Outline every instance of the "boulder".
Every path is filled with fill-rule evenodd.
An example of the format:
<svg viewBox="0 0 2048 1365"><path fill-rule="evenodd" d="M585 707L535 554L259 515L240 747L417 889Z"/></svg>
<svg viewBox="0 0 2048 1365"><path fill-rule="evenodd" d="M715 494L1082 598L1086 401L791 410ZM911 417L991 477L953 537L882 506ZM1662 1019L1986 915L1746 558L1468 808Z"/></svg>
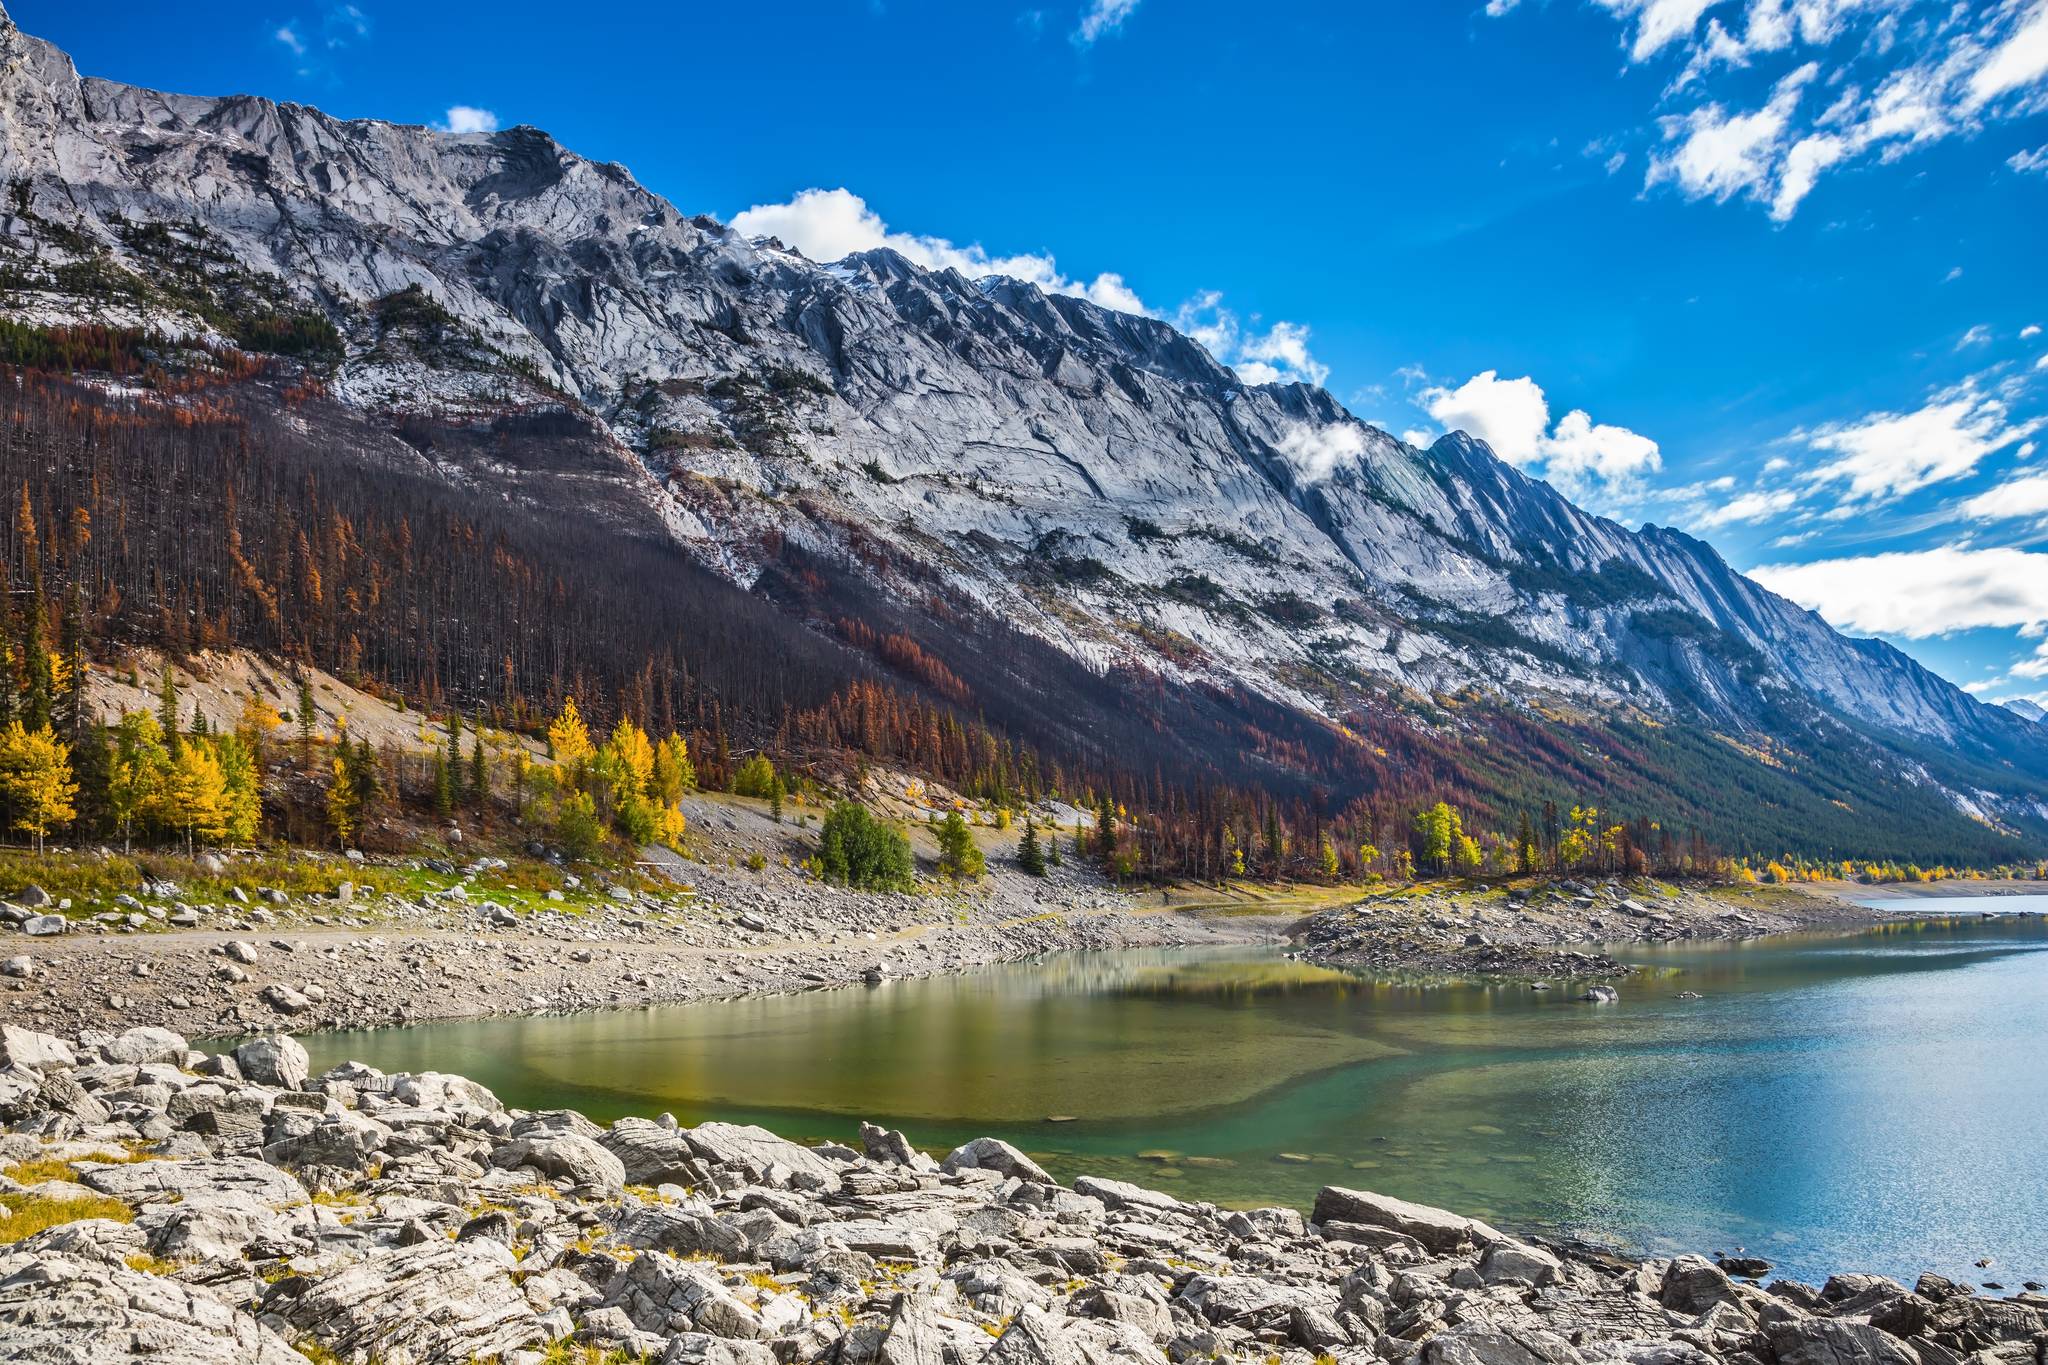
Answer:
<svg viewBox="0 0 2048 1365"><path fill-rule="evenodd" d="M685 1137L678 1131L641 1118L621 1118L597 1140L622 1163L627 1183L650 1186L669 1184L694 1187L706 1182L707 1173Z"/></svg>
<svg viewBox="0 0 2048 1365"><path fill-rule="evenodd" d="M1583 1359L1578 1350L1561 1337L1547 1331L1531 1329L1458 1328L1436 1334L1426 1342L1421 1353L1421 1365L1580 1365Z"/></svg>
<svg viewBox="0 0 2048 1365"><path fill-rule="evenodd" d="M62 935L68 931L69 923L63 916L54 913L29 917L20 924L20 931L28 936L43 937Z"/></svg>
<svg viewBox="0 0 2048 1365"><path fill-rule="evenodd" d="M55 1036L11 1025L0 1025L0 1066L14 1066L30 1068L39 1071L72 1067L77 1062L71 1045Z"/></svg>
<svg viewBox="0 0 2048 1365"><path fill-rule="evenodd" d="M81 1183L94 1190L134 1204L165 1203L197 1204L223 1202L234 1206L278 1209L306 1204L311 1196L293 1176L261 1161L234 1156L169 1161L152 1161L103 1165L82 1162L76 1167Z"/></svg>
<svg viewBox="0 0 2048 1365"><path fill-rule="evenodd" d="M950 1175L964 1169L992 1170L1001 1174L1041 1184L1053 1184L1051 1176L1013 1145L994 1137L979 1137L953 1149L940 1164L940 1169Z"/></svg>
<svg viewBox="0 0 2048 1365"><path fill-rule="evenodd" d="M156 1027L136 1027L128 1030L111 1040L102 1043L100 1050L110 1061L140 1066L156 1063L181 1063L190 1049L185 1037L165 1029Z"/></svg>
<svg viewBox="0 0 2048 1365"><path fill-rule="evenodd" d="M1448 1254L1468 1245L1483 1246L1501 1240L1501 1234L1484 1223L1442 1210L1373 1193L1326 1186L1317 1197L1310 1220L1317 1224L1341 1222L1384 1228L1408 1236L1432 1252Z"/></svg>
<svg viewBox="0 0 2048 1365"><path fill-rule="evenodd" d="M1658 1301L1674 1311L1691 1315L1699 1315L1722 1303L1740 1301L1729 1275L1707 1259L1696 1255L1685 1255L1674 1258L1667 1269L1659 1288Z"/></svg>
<svg viewBox="0 0 2048 1365"><path fill-rule="evenodd" d="M807 1188L838 1189L839 1169L830 1159L757 1126L712 1122L690 1129L679 1129L694 1152L705 1161L744 1172L749 1178L760 1182L772 1167L781 1167Z"/></svg>
<svg viewBox="0 0 2048 1365"><path fill-rule="evenodd" d="M1909 1347L1882 1330L1867 1323L1813 1318L1779 1325L1769 1332L1769 1342L1778 1365L1919 1365L1919 1358Z"/></svg>
<svg viewBox="0 0 2048 1365"><path fill-rule="evenodd" d="M1556 1256L1545 1250L1511 1239L1505 1238L1489 1246L1481 1257L1476 1271L1486 1284L1517 1284L1533 1286L1546 1286L1556 1282L1562 1277L1562 1264Z"/></svg>
<svg viewBox="0 0 2048 1365"><path fill-rule="evenodd" d="M309 1059L304 1047L289 1035L271 1035L246 1042L234 1049L233 1058L241 1076L258 1084L289 1090L302 1090L309 1073Z"/></svg>
<svg viewBox="0 0 2048 1365"><path fill-rule="evenodd" d="M620 1159L590 1138L574 1132L536 1133L504 1142L491 1153L491 1164L503 1169L529 1166L547 1178L568 1180L574 1184L616 1192L626 1183L625 1167Z"/></svg>

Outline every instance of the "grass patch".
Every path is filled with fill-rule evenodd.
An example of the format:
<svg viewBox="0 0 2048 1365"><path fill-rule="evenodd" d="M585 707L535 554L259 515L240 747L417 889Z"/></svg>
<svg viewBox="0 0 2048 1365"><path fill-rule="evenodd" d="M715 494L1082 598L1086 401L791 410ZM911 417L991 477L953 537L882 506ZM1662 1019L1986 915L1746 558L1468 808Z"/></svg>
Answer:
<svg viewBox="0 0 2048 1365"><path fill-rule="evenodd" d="M130 1269L143 1273L164 1276L174 1274L179 1268L178 1263L144 1252L135 1252L127 1255L124 1260Z"/></svg>
<svg viewBox="0 0 2048 1365"><path fill-rule="evenodd" d="M122 1201L105 1196L83 1193L77 1196L45 1197L21 1194L0 1194L0 1244L14 1243L56 1226L91 1219L107 1219L123 1223L133 1222L134 1211Z"/></svg>

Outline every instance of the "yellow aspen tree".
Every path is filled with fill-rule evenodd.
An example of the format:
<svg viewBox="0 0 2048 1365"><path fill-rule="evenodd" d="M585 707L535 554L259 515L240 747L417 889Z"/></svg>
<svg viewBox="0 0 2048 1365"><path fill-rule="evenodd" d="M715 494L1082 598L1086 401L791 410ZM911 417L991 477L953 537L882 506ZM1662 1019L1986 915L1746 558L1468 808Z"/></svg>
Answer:
<svg viewBox="0 0 2048 1365"><path fill-rule="evenodd" d="M184 834L189 853L200 841L215 843L225 838L229 827L227 779L219 760L210 744L190 742L181 745L172 762L166 785L167 823Z"/></svg>
<svg viewBox="0 0 2048 1365"><path fill-rule="evenodd" d="M69 747L57 739L47 725L29 731L16 719L0 732L0 786L13 810L13 827L33 837L38 854L43 850L45 837L52 829L69 823L77 815L73 801L79 789L72 777Z"/></svg>

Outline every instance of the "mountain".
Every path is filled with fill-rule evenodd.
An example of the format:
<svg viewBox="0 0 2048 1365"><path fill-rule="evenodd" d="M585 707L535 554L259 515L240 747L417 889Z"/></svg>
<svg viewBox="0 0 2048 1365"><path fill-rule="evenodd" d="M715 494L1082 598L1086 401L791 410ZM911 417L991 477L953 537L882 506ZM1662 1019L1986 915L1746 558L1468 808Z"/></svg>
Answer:
<svg viewBox="0 0 2048 1365"><path fill-rule="evenodd" d="M386 466L554 519L566 536L631 538L665 546L848 655L848 677L875 671L1028 744L1141 771L1257 785L1334 806L1385 788L1403 756L1500 811L1549 784L1703 824L1726 836L1874 852L1902 830L1985 857L2037 845L2048 830L2048 741L2012 711L1984 705L1881 642L1851 639L1735 572L1706 544L1666 527L1631 530L1586 512L1460 433L1419 449L1357 421L1320 388L1247 384L1172 326L998 277L974 280L879 250L824 264L674 208L616 166L583 160L532 127L469 135L326 115L304 105L166 94L79 76L67 56L0 18L0 284L10 321L33 330L80 323L278 355L320 377L319 422Z"/></svg>
<svg viewBox="0 0 2048 1365"><path fill-rule="evenodd" d="M2024 699L2013 699L2002 704L2024 720L2038 724L2048 722L2048 711L2031 701Z"/></svg>

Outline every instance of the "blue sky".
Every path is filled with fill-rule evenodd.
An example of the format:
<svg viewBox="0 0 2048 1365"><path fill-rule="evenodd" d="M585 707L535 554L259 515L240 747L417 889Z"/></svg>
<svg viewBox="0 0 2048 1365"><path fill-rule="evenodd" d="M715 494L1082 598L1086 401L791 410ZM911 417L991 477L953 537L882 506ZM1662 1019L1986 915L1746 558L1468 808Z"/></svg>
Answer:
<svg viewBox="0 0 2048 1365"><path fill-rule="evenodd" d="M1248 6L1233 0L824 0L784 5L435 6L220 0L204 10L13 0L16 21L74 53L86 73L194 93L252 92L354 115L465 127L537 124L587 156L618 161L681 207L775 233L821 258L886 240L925 260L1016 274L1179 321L1248 377L1317 377L1367 421L1417 438L1460 425L1600 512L1683 527L1848 630L1883 635L1989 699L2048 692L2048 358L2048 108L2048 0L1448 0Z"/></svg>

